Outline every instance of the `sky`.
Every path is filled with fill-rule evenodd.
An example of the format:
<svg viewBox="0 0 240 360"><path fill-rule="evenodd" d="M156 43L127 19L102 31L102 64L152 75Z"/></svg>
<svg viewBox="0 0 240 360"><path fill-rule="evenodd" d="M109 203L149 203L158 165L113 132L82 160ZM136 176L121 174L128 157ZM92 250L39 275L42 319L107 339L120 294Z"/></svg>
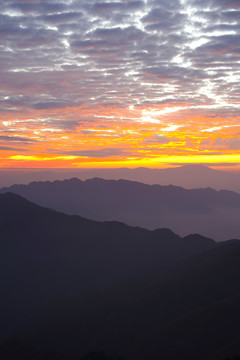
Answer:
<svg viewBox="0 0 240 360"><path fill-rule="evenodd" d="M0 168L66 168L146 167L159 168L188 163L197 163L240 168L240 0L234 0L93 0L83 1L79 0L3 0L0 4Z"/></svg>

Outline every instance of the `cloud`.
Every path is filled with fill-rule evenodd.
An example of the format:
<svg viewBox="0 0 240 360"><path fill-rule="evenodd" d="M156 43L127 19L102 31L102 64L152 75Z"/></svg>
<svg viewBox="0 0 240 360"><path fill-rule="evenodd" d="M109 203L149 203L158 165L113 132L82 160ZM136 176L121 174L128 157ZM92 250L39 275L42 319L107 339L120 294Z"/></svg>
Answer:
<svg viewBox="0 0 240 360"><path fill-rule="evenodd" d="M69 24L75 23L75 21L82 21L84 15L83 12L68 11L66 12L61 13L49 14L47 15L42 17L42 20L47 23L57 25L59 25L57 26L71 23Z"/></svg>
<svg viewBox="0 0 240 360"><path fill-rule="evenodd" d="M22 148L9 147L5 146L0 146L0 151L15 151L20 152L25 151L23 152L27 151L26 149Z"/></svg>
<svg viewBox="0 0 240 360"><path fill-rule="evenodd" d="M6 9L17 10L24 14L33 14L46 13L46 12L50 13L59 12L65 10L64 2L58 1L60 2L57 2L49 0L42 2L28 1L24 0L12 1L7 0L4 5Z"/></svg>
<svg viewBox="0 0 240 360"><path fill-rule="evenodd" d="M3 140L9 142L22 142L26 143L35 142L36 140L34 139L26 138L18 136L10 136L0 135L0 140Z"/></svg>
<svg viewBox="0 0 240 360"><path fill-rule="evenodd" d="M230 9L239 9L240 7L239 1L237 0L212 0L211 3L211 7L216 10L217 9L223 10ZM206 1L208 0L200 1L202 0L191 0L191 3L195 6L199 8L202 8L209 4L210 3Z"/></svg>
<svg viewBox="0 0 240 360"><path fill-rule="evenodd" d="M216 148L224 149L227 148L231 150L240 150L240 137L238 136L230 138L224 138L220 137L215 140L213 144L213 147Z"/></svg>
<svg viewBox="0 0 240 360"><path fill-rule="evenodd" d="M233 56L240 53L240 35L236 34L238 35L226 35L220 36L216 39L217 38L213 39L206 44L199 47L197 51L203 54L204 53L221 56L225 57L226 55L230 54Z"/></svg>
<svg viewBox="0 0 240 360"><path fill-rule="evenodd" d="M155 134L150 138L145 139L144 143L149 144L153 143L162 144L168 144L170 141L174 141L170 138L162 135L157 134Z"/></svg>
<svg viewBox="0 0 240 360"><path fill-rule="evenodd" d="M81 156L85 157L101 158L105 158L119 156L128 156L132 153L129 153L127 149L121 148L104 148L100 149L89 150L85 150L69 151L65 153L68 155Z"/></svg>
<svg viewBox="0 0 240 360"><path fill-rule="evenodd" d="M229 149L234 150L240 150L240 137L236 138L234 138L229 141L228 144Z"/></svg>
<svg viewBox="0 0 240 360"><path fill-rule="evenodd" d="M183 140L187 136L185 132L187 127L192 137L204 136L201 140L210 139L209 147L213 145L212 133L200 133L203 128L221 127L223 136L225 122L239 121L239 101L240 7L239 0L214 0L210 1L190 0L179 1L175 0L99 0L79 1L47 0L43 1L11 0L4 0L1 5L0 26L0 66L1 88L0 92L1 118L5 123L0 126L1 131L21 132L23 140L39 137L38 141L49 141L53 148L56 141L65 149L68 142L81 141L85 144L86 138L90 139L92 133L91 151L95 152L96 146L109 148L98 153L111 156L116 151L116 156L127 156L131 144L146 143L150 139L158 145L168 141L168 137L151 136L170 124L177 126ZM102 140L103 136L90 131L104 126L112 131L107 134L113 141L106 144L93 142ZM146 114L145 119L155 119L147 124L149 132L143 139L139 135L146 124L141 119L143 109ZM237 142L227 142L223 144L233 150L238 150ZM43 129L52 129L53 135L43 136ZM159 112L155 117L150 115L154 109ZM117 151L114 142L117 137L119 141ZM9 138L4 141L16 141ZM69 138L64 140L64 134Z"/></svg>
<svg viewBox="0 0 240 360"><path fill-rule="evenodd" d="M152 8L148 14L142 17L141 21L145 25L145 29L150 30L158 30L165 31L167 32L176 30L180 28L185 19L185 16L179 12L165 8L157 6L156 8Z"/></svg>
<svg viewBox="0 0 240 360"><path fill-rule="evenodd" d="M148 97L155 102L154 85L159 81L159 90L164 95L163 83L178 84L186 98L189 98L189 93L192 89L191 79L194 79L194 86L201 87L202 81L211 75L204 70L207 58L213 63L212 58L201 56L203 52L217 56L222 50L238 54L237 37L219 38L209 39L207 44L200 46L194 51L189 52L188 43L191 39L184 27L189 23L194 24L194 20L188 17L179 1L132 1L128 2L118 1L91 1L86 4L75 2L56 2L48 1L34 6L28 2L5 1L4 4L5 12L3 16L3 32L6 40L2 61L5 67L15 73L4 72L3 83L8 89L11 85L19 88L26 93L34 88L34 92L30 94L30 100L23 105L38 109L72 106L81 103L106 103L110 97L109 90L116 90L111 95L112 102L123 102L127 89L137 101L144 103ZM35 94L41 92L48 96L48 102L34 99ZM204 27L205 33L212 24L209 19ZM179 97L180 89L176 89L173 93L177 101ZM196 66L183 66L190 59ZM68 83L68 88L63 86L63 77ZM10 14L14 11L19 11L14 17ZM20 48L25 48L29 54L22 52ZM108 16L107 20L102 21L102 16ZM199 2L195 2L197 12ZM203 14L215 12L202 11ZM127 17L124 23L122 16ZM226 25L222 18L222 26ZM141 83L141 79L149 85ZM195 98L199 96L195 90ZM194 33L190 35L194 38Z"/></svg>

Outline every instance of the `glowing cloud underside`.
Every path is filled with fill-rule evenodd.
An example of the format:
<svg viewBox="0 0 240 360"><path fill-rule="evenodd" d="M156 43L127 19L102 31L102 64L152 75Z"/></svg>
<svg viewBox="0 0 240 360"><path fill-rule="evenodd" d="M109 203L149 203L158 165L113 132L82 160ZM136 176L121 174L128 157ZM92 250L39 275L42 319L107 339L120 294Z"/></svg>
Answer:
<svg viewBox="0 0 240 360"><path fill-rule="evenodd" d="M205 5L199 0L96 1L59 1L49 0L39 3L5 0L1 6L0 76L1 80L0 95L0 167L102 167L139 166L162 167L178 163L240 164L240 12L240 4L233 0L226 1L214 0Z"/></svg>

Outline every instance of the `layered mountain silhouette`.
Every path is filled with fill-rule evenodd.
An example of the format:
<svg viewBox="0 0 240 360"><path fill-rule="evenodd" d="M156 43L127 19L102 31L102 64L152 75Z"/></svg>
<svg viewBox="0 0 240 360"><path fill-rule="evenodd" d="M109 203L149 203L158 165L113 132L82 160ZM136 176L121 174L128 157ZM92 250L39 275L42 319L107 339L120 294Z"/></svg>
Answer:
<svg viewBox="0 0 240 360"><path fill-rule="evenodd" d="M0 187L12 185L18 183L22 183L26 184L32 181L46 181L63 180L67 178L77 177L84 180L96 177L107 179L122 179L142 182L148 184L173 185L191 189L196 188L200 188L211 187L218 190L225 189L235 191L240 193L240 173L237 171L233 172L216 170L199 164L189 164L181 166L163 169L153 169L141 167L133 169L128 168L100 169L31 169L26 169L22 170L18 169L4 170L0 170Z"/></svg>
<svg viewBox="0 0 240 360"><path fill-rule="evenodd" d="M133 228L119 222L106 222L102 223L89 220L76 216L69 216L36 205L13 193L0 194L0 276L2 293L0 311L2 326L0 336L11 332L30 318L33 310L43 302L53 297L78 294L84 291L96 289L103 289L133 277L177 262L183 259L216 246L213 240L194 235L183 239L168 229L162 229L151 231L139 228Z"/></svg>
<svg viewBox="0 0 240 360"><path fill-rule="evenodd" d="M1 327L0 336L1 344L0 353L3 360L16 358L16 354L21 354L22 358L52 359L79 359L88 353L99 354L122 354L129 360L163 359L170 360L180 359L221 360L226 355L234 355L239 351L240 291L239 275L240 267L240 241L236 240L219 243L197 234L182 238L168 229L148 230L137 227L131 227L119 222L99 222L86 219L79 216L63 214L51 209L41 207L14 193L5 193L0 195L0 278L1 288L0 309Z"/></svg>
<svg viewBox="0 0 240 360"><path fill-rule="evenodd" d="M185 236L190 233L198 233L218 240L226 240L230 238L240 238L240 232L239 214L240 208L240 194L225 190L217 191L210 188L200 189L186 189L174 186L147 185L142 183L123 180L107 180L96 178L84 181L74 178L68 180L49 182L33 182L27 185L14 185L9 188L3 188L0 192L12 191L38 204L69 214L77 214L98 221L120 221L132 226L139 226L150 229L161 228L170 228L181 236Z"/></svg>

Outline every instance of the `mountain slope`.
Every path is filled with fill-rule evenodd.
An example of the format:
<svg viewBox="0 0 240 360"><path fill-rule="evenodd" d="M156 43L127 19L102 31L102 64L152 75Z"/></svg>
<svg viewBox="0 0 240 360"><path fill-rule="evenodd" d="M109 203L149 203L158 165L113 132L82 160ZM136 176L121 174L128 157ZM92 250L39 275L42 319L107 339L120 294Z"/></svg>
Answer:
<svg viewBox="0 0 240 360"><path fill-rule="evenodd" d="M106 180L95 178L84 182L76 178L63 181L45 182L34 182L27 185L16 185L1 190L2 193L10 190L42 206L46 206L68 214L76 214L99 221L111 220L123 222L133 226L139 226L150 229L159 228L170 228L182 236L192 233L198 233L218 240L223 240L240 237L239 213L240 209L240 194L229 191L217 191L209 188L188 190L174 186L149 185L123 180Z"/></svg>
<svg viewBox="0 0 240 360"><path fill-rule="evenodd" d="M171 360L177 359L196 360L216 359L222 360L228 355L234 356L240 349L240 331L239 327L240 315L240 288L239 273L240 241L224 244L174 267L163 276L156 273L150 276L129 282L127 286L122 286L113 290L72 298L65 297L54 300L40 309L36 315L31 331L24 334L21 340L44 349L71 351L81 354L92 349L103 349L109 352L115 352L122 353L132 360L162 359Z"/></svg>
<svg viewBox="0 0 240 360"><path fill-rule="evenodd" d="M35 308L52 297L78 294L91 289L103 289L144 273L168 266L190 256L209 250L217 245L213 240L192 235L186 240L181 238L168 229L160 229L151 231L140 228L133 228L119 222L106 222L102 223L89 220L76 216L68 216L49 209L43 208L28 201L18 195L10 193L0 194L0 278L2 294L0 302L1 327L0 338L6 336L29 322Z"/></svg>

